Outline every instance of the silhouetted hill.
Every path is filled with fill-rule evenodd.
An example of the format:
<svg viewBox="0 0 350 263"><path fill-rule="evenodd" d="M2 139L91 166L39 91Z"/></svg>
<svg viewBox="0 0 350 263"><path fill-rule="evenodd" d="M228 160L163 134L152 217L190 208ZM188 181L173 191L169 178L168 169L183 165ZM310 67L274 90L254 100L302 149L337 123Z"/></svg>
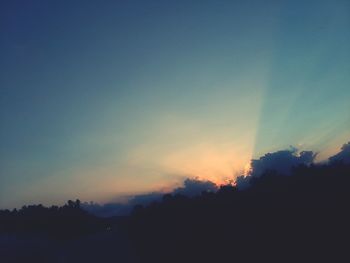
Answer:
<svg viewBox="0 0 350 263"><path fill-rule="evenodd" d="M142 205L143 200L154 197L154 193L136 198L142 204L136 205L129 216L101 218L92 215L81 208L80 200L70 201L62 207L53 206L48 208L41 205L25 206L19 210L0 210L0 262L95 262L99 261L110 262L255 262L350 262L350 257L348 247L350 239L350 179L349 144L345 144L340 153L330 158L327 163L320 165L313 164L315 154L311 152L281 151L267 154L259 159L252 161L252 170L250 176L238 178L237 185L225 185L217 189L211 182L198 182L194 180L186 180L184 186L176 189L171 193L146 205ZM6 240L6 236L15 238L15 242ZM198 193L199 189L204 192L196 196L191 193Z"/></svg>
<svg viewBox="0 0 350 263"><path fill-rule="evenodd" d="M103 227L102 221L98 218L89 214L80 208L80 200L74 201L69 200L67 204L61 207L56 206L46 207L42 205L36 205L24 206L18 210L15 209L11 211L7 210L0 210L0 233L5 234L10 234L27 235L32 234L61 239L67 239L97 231Z"/></svg>
<svg viewBox="0 0 350 263"><path fill-rule="evenodd" d="M164 197L162 202L155 203L145 208L141 206L136 207L128 223L128 229L142 262L274 262L316 262L325 260L329 262L350 259L348 249L350 235L350 212L349 208L350 192L350 165L339 162L327 165L315 166L301 166L294 168L289 176L281 175L272 170L250 180L250 187L242 191L232 186L224 186L216 193L204 193L196 198L190 198L179 195L168 195Z"/></svg>

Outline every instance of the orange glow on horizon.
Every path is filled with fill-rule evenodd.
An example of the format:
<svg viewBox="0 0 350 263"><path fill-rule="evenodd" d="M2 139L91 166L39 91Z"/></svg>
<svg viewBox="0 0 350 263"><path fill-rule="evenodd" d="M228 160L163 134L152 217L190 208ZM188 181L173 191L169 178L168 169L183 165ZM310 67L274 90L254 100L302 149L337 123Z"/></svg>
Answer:
<svg viewBox="0 0 350 263"><path fill-rule="evenodd" d="M163 162L164 167L178 174L192 178L197 178L200 180L208 180L218 185L226 184L235 180L236 175L244 175L250 170L250 164L251 154L248 153L247 149L230 147L214 147L214 145L202 144L202 145L170 154L164 157Z"/></svg>

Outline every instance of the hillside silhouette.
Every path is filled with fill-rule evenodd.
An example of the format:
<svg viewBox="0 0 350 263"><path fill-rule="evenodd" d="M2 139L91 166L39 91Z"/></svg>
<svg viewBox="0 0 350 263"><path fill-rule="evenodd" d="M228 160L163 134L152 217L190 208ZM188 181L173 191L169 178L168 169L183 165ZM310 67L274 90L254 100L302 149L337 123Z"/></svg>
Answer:
<svg viewBox="0 0 350 263"><path fill-rule="evenodd" d="M13 234L21 236L39 236L47 238L53 238L57 240L67 240L72 239L97 232L105 227L105 226L101 220L95 216L91 215L80 207L80 200L73 201L69 200L64 206L58 207L59 206L44 207L42 204L36 205L23 206L20 210L15 209L11 211L7 210L0 210L0 233L5 234Z"/></svg>
<svg viewBox="0 0 350 263"><path fill-rule="evenodd" d="M350 143L344 145L341 151L323 164L314 164L315 153L309 152L298 153L292 150L269 153L257 160L253 160L250 176L240 177L235 185L223 185L216 191L204 191L198 196L188 195L186 191L174 191L147 205L137 204L129 216L102 218L90 214L81 208L80 200L70 201L62 207L26 206L19 210L0 210L0 233L17 237L40 236L50 240L56 240L53 246L61 246L66 242L74 241L78 251L74 255L84 252L97 257L73 258L67 257L62 261L50 250L35 249L25 261L17 256L22 251L12 248L12 254L0 250L0 262L94 262L99 259L105 262L321 262L349 262L350 258L348 246L350 238L350 190L350 156ZM121 251L121 244L127 244L130 257L124 259L116 251ZM85 239L89 239L89 247L91 251L84 251Z"/></svg>
<svg viewBox="0 0 350 263"><path fill-rule="evenodd" d="M146 262L265 262L317 262L325 259L329 262L341 262L337 260L350 259L348 248L350 233L350 214L349 207L350 193L349 189L350 181L350 165L339 162L327 165L306 167L302 166L295 168L290 176L283 176L273 171L267 172L259 177L250 180L250 187L242 191L232 186L222 186L217 193L204 193L196 198L189 198L179 195L168 195L164 197L162 202L153 204L147 208L136 207L128 223L128 228L142 258L146 258Z"/></svg>

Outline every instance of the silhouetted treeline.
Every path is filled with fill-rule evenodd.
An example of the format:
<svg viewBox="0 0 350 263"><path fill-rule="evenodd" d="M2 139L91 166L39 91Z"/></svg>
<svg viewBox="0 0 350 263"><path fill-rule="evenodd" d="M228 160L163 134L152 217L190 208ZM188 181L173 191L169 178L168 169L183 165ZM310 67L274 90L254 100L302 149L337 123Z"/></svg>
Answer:
<svg viewBox="0 0 350 263"><path fill-rule="evenodd" d="M251 178L249 182L250 186L242 191L233 186L222 186L217 193L204 193L199 197L191 198L180 195L165 195L162 201L154 203L148 207L137 206L129 220L127 226L128 231L141 262L299 262L350 262L350 215L350 165L340 162L334 162L328 165L314 165L308 166L302 165L293 169L290 175L285 176L271 170L258 177Z"/></svg>
<svg viewBox="0 0 350 263"><path fill-rule="evenodd" d="M121 262L284 262L349 262L350 226L350 163L334 161L324 165L298 165L285 175L270 169L261 175L241 178L241 182L247 181L249 186L241 190L231 185L221 186L217 192L204 192L198 197L185 196L182 192L164 195L161 201L155 202L145 207L141 205L136 206L130 216L122 218L96 218L80 208L80 201L70 201L62 207L26 206L19 210L0 210L0 234L41 235L60 240L68 240L75 237L78 241L71 246L80 248L70 254L75 257L66 257L65 262L80 262L79 259L84 258L84 262L96 262L96 258L104 258L104 261L118 262L118 252L114 255L113 250L131 251L124 257L129 259ZM53 251L58 249L36 250L33 257L36 261L27 262L62 262ZM11 259L18 254L15 246L13 254L6 253L5 259ZM46 255L44 260L37 260L44 251ZM85 250L83 246L89 246L90 250ZM65 251L64 245L59 251ZM4 261L8 262L23 262L21 261Z"/></svg>
<svg viewBox="0 0 350 263"><path fill-rule="evenodd" d="M21 209L7 210L0 210L0 233L5 234L27 234L44 235L56 238L68 238L78 236L98 230L102 225L99 219L89 214L80 208L80 200L73 201L69 200L65 205L60 207L56 206L46 207L40 204L36 205L23 206Z"/></svg>

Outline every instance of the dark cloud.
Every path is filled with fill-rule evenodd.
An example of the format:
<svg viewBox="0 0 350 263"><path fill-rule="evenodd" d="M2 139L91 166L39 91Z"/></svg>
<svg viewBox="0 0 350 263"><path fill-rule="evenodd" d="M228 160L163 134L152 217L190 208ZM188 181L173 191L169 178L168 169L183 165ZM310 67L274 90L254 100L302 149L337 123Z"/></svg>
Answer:
<svg viewBox="0 0 350 263"><path fill-rule="evenodd" d="M350 142L347 142L349 143L343 145L340 152L333 156L329 158L329 161L332 162L342 161L342 162L350 164Z"/></svg>
<svg viewBox="0 0 350 263"><path fill-rule="evenodd" d="M187 196L193 196L201 194L203 192L215 192L217 189L217 185L210 181L203 181L196 179L186 179L184 182L184 186L182 187L176 188L173 192L173 194L179 194Z"/></svg>
<svg viewBox="0 0 350 263"><path fill-rule="evenodd" d="M290 150L284 150L266 154L258 159L251 161L251 166L252 168L250 176L261 176L264 172L272 170L278 173L288 175L291 173L292 168L301 165L309 165L315 160L316 154L311 151L303 151L298 154L297 149L293 148Z"/></svg>
<svg viewBox="0 0 350 263"><path fill-rule="evenodd" d="M133 196L126 204L114 203L109 203L102 205L94 203L83 203L82 207L87 211L93 214L103 217L107 217L119 215L128 215L135 205L147 205L153 202L161 200L165 193L159 192L152 192L150 193L142 194ZM183 181L183 186L176 188L168 194L178 194L190 197L194 196L199 195L203 192L213 192L217 190L217 186L213 182L200 180L195 178L188 178Z"/></svg>
<svg viewBox="0 0 350 263"><path fill-rule="evenodd" d="M292 147L288 150L284 150L268 153L258 159L251 160L251 171L247 177L241 176L236 178L236 184L239 189L247 188L250 184L250 178L259 177L266 172L270 172L272 171L284 175L290 175L294 167L302 165L308 166L313 163L317 154L312 151L305 151L299 152L296 148ZM96 215L105 217L117 215L125 215L129 213L135 205L147 205L153 202L162 200L164 193L160 192L153 192L134 196L125 204L115 203L110 203L103 205L92 203L88 204L84 202L83 208ZM168 194L179 194L191 197L198 195L206 191L215 192L218 188L213 182L187 178L183 181L183 186L176 188ZM350 142L343 145L340 152L329 158L330 162L342 161L346 163L350 163Z"/></svg>
<svg viewBox="0 0 350 263"><path fill-rule="evenodd" d="M236 180L236 184L239 189L244 189L250 186L250 179L255 177L259 177L265 173L271 171L284 175L290 175L293 168L302 165L308 165L312 164L317 154L311 151L303 151L299 153L298 152L297 148L292 147L288 150L283 150L271 153L268 153L258 159L251 160L251 170L248 176L239 176Z"/></svg>

